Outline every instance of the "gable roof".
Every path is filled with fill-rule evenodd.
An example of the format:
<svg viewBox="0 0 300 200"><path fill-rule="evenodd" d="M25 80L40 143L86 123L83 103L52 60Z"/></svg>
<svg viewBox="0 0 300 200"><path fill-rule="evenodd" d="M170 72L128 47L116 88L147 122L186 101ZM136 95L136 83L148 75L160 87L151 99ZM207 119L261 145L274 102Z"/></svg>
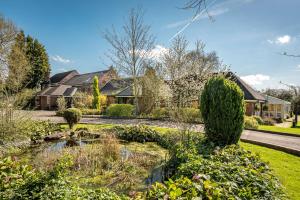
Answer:
<svg viewBox="0 0 300 200"><path fill-rule="evenodd" d="M272 96L266 95L264 93L263 97L264 96L267 102L267 103L272 104L285 104L289 105L292 103Z"/></svg>
<svg viewBox="0 0 300 200"><path fill-rule="evenodd" d="M93 78L96 76L100 77L100 78L105 74L111 70L108 70L110 69L106 70L95 72L83 74L79 74L73 77L69 80L65 82L66 85L77 86L89 85L93 84ZM100 80L99 81L100 83Z"/></svg>
<svg viewBox="0 0 300 200"><path fill-rule="evenodd" d="M121 78L117 79L112 79L109 81L100 89L101 93L105 94L106 95L116 95L128 88L132 88L130 87L133 83L133 79L131 78ZM128 92L127 90L127 94L129 94Z"/></svg>
<svg viewBox="0 0 300 200"><path fill-rule="evenodd" d="M59 85L55 86L51 86L41 91L36 95L38 96L72 96L76 93L77 89L77 88L67 85Z"/></svg>
<svg viewBox="0 0 300 200"><path fill-rule="evenodd" d="M50 78L50 83L54 84L55 83L59 83L67 76L72 73L78 74L79 73L75 70L73 70L69 71L60 73L58 73L54 75Z"/></svg>
<svg viewBox="0 0 300 200"><path fill-rule="evenodd" d="M239 77L233 73L232 72L228 72L226 76L232 81L233 81L241 88L244 93L244 99L247 100L265 101L266 101L265 97L263 95L256 91L250 86L246 83Z"/></svg>

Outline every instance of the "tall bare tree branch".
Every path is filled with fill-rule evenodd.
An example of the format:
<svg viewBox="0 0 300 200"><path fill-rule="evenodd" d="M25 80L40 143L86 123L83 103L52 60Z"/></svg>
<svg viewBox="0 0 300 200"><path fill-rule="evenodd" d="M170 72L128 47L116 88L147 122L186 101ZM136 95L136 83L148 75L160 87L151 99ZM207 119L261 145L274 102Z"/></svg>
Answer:
<svg viewBox="0 0 300 200"><path fill-rule="evenodd" d="M135 98L136 111L138 111L138 107L139 85L139 76L143 75L146 63L151 61L151 51L154 47L154 38L152 34L150 34L150 26L144 24L143 17L143 11L132 9L129 14L128 18L126 22L122 27L123 33L117 32L113 26L110 31L106 30L104 34L104 38L109 42L112 48L109 52L109 57L117 69L122 73L133 78L133 90Z"/></svg>

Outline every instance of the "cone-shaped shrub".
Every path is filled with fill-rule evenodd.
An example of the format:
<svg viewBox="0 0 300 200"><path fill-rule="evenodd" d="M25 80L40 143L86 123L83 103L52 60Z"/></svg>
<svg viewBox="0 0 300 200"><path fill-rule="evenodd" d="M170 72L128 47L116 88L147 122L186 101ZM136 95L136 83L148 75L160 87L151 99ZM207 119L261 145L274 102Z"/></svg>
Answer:
<svg viewBox="0 0 300 200"><path fill-rule="evenodd" d="M234 144L238 142L240 137L243 130L244 122L244 115L245 111L244 102L244 95L242 91L237 84L220 76L210 79L206 84L202 93L200 102L201 106L201 110L202 116L205 126L205 133L208 138L212 141L220 145Z"/></svg>
<svg viewBox="0 0 300 200"><path fill-rule="evenodd" d="M63 114L64 119L66 120L71 130L73 127L73 126L79 122L82 116L82 114L80 110L75 108L68 108L70 109L66 109Z"/></svg>

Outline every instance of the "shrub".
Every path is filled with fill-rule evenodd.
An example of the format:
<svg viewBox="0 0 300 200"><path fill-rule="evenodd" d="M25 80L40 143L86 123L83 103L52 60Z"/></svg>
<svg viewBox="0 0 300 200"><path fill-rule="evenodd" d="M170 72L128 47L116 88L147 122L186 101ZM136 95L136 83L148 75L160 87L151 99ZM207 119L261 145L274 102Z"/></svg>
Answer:
<svg viewBox="0 0 300 200"><path fill-rule="evenodd" d="M259 125L258 121L253 117L245 116L245 120L244 123L245 123L244 127L248 129L258 129Z"/></svg>
<svg viewBox="0 0 300 200"><path fill-rule="evenodd" d="M74 107L77 108L92 108L93 96L83 92L76 92L74 96L73 95L73 99Z"/></svg>
<svg viewBox="0 0 300 200"><path fill-rule="evenodd" d="M67 105L66 104L65 98L63 96L58 98L57 99L57 103L58 111L64 111L65 110Z"/></svg>
<svg viewBox="0 0 300 200"><path fill-rule="evenodd" d="M167 108L154 108L151 113L151 115L152 117L157 119L169 117L169 112Z"/></svg>
<svg viewBox="0 0 300 200"><path fill-rule="evenodd" d="M177 108L179 109L174 109L174 110L170 112L171 119L177 121L182 122L193 123L200 122L202 121L201 116L200 110L195 108Z"/></svg>
<svg viewBox="0 0 300 200"><path fill-rule="evenodd" d="M259 125L263 125L263 119L259 116L255 116L257 115L253 116L253 118L257 121Z"/></svg>
<svg viewBox="0 0 300 200"><path fill-rule="evenodd" d="M283 123L285 121L281 118L275 118L274 121L275 119L276 123Z"/></svg>
<svg viewBox="0 0 300 200"><path fill-rule="evenodd" d="M274 119L270 118L264 118L263 120L263 124L266 125L274 126L276 122L275 121Z"/></svg>
<svg viewBox="0 0 300 200"><path fill-rule="evenodd" d="M222 145L231 144L237 143L240 137L243 130L244 122L244 115L245 111L244 100L244 96L242 91L237 84L233 82L222 77L214 77L208 81L205 85L203 92L201 96L201 110L202 116L205 126L205 133L210 140Z"/></svg>
<svg viewBox="0 0 300 200"><path fill-rule="evenodd" d="M73 127L73 126L79 122L82 116L82 114L80 110L75 108L68 108L70 109L66 109L63 114L64 119L66 120L71 130Z"/></svg>
<svg viewBox="0 0 300 200"><path fill-rule="evenodd" d="M74 182L67 181L66 175L69 168L72 164L72 157L62 157L59 161L55 163L54 167L46 171L40 171L32 169L33 168L18 161L15 161L10 157L0 160L0 199L22 199L26 200L33 199L62 199L83 200L87 199L110 200L130 199L123 196L119 196L105 188L93 189L84 189L80 187Z"/></svg>
<svg viewBox="0 0 300 200"><path fill-rule="evenodd" d="M93 108L96 109L100 110L100 95L99 84L98 77L96 76L94 76L93 83Z"/></svg>
<svg viewBox="0 0 300 200"><path fill-rule="evenodd" d="M100 115L102 111L101 112L101 108L100 110L96 109L93 109L83 108L81 109L80 109L82 113L82 115Z"/></svg>
<svg viewBox="0 0 300 200"><path fill-rule="evenodd" d="M278 180L266 164L260 160L259 156L255 155L250 152L243 149L237 145L231 145L221 149L204 143L197 145L198 150L192 152L189 147L178 146L174 155L180 161L173 176L165 184L157 183L147 192L147 199L163 199L168 196L171 199L196 199L200 197L203 199L275 199L284 199L284 195L282 189ZM202 151L206 149L207 151Z"/></svg>
<svg viewBox="0 0 300 200"><path fill-rule="evenodd" d="M107 114L108 116L117 117L129 117L133 116L134 106L130 104L111 104L107 109L106 115Z"/></svg>
<svg viewBox="0 0 300 200"><path fill-rule="evenodd" d="M35 95L36 91L31 89L25 89L20 92L16 94L15 99L14 106L15 106L22 109L30 109L34 108L35 104Z"/></svg>

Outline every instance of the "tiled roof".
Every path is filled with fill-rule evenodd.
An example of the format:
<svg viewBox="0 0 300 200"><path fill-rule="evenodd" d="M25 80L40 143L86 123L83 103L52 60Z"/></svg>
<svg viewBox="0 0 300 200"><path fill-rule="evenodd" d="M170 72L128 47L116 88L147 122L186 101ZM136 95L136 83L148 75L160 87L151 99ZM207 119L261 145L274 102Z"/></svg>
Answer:
<svg viewBox="0 0 300 200"><path fill-rule="evenodd" d="M133 79L131 78L125 78L121 79L113 79L108 82L100 89L101 93L105 94L106 95L116 95L121 92L125 90L127 88L133 84Z"/></svg>
<svg viewBox="0 0 300 200"><path fill-rule="evenodd" d="M290 105L292 103L272 96L267 95L263 95L268 103L271 104L286 104Z"/></svg>
<svg viewBox="0 0 300 200"><path fill-rule="evenodd" d="M69 80L64 83L64 84L74 86L78 86L91 85L93 82L93 78L96 76L100 77L102 76L110 70L103 70L105 71L100 71L91 73L81 74L75 76Z"/></svg>
<svg viewBox="0 0 300 200"><path fill-rule="evenodd" d="M78 74L79 73L75 70L73 70L69 71L60 73L58 73L54 75L50 78L50 83L52 83L52 84L61 82L65 77L71 73L73 73L73 72Z"/></svg>
<svg viewBox="0 0 300 200"><path fill-rule="evenodd" d="M250 86L246 83L239 77L233 73L232 72L228 72L227 75L228 79L232 80L233 81L241 88L244 93L244 96L245 100L253 100L262 101L266 101L265 97L263 95L256 91Z"/></svg>
<svg viewBox="0 0 300 200"><path fill-rule="evenodd" d="M77 88L67 85L59 85L57 86L51 86L43 90L36 95L40 96L73 96L77 90Z"/></svg>
<svg viewBox="0 0 300 200"><path fill-rule="evenodd" d="M134 96L133 93L132 88L133 87L129 86L123 90L117 94L116 93L116 97L130 97Z"/></svg>

